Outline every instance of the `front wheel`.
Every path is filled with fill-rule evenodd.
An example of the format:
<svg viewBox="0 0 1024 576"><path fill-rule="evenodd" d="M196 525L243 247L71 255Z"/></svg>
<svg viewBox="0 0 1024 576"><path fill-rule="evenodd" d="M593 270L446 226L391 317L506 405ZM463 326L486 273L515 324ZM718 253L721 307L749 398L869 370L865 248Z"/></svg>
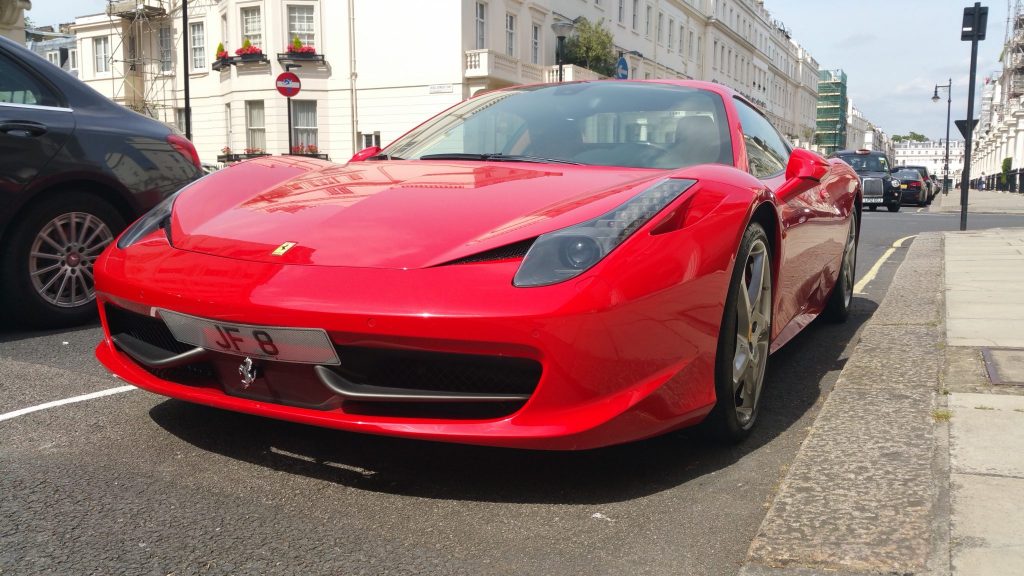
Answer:
<svg viewBox="0 0 1024 576"><path fill-rule="evenodd" d="M717 403L708 417L708 424L719 437L730 442L737 442L748 436L756 421L769 352L772 316L772 279L771 256L768 238L763 228L758 223L751 223L744 234L738 251L726 301L717 350L715 366L715 386Z"/></svg>
<svg viewBox="0 0 1024 576"><path fill-rule="evenodd" d="M857 244L857 217L854 212L850 217L850 224L838 275L831 294L822 315L828 320L837 323L845 322L849 315L854 290Z"/></svg>
<svg viewBox="0 0 1024 576"><path fill-rule="evenodd" d="M9 300L5 310L14 320L33 327L49 327L79 324L92 319L96 313L93 264L105 248L125 225L122 217L110 204L92 195L75 192L55 193L26 211L12 231L8 248L0 258L0 292Z"/></svg>
<svg viewBox="0 0 1024 576"><path fill-rule="evenodd" d="M893 213L898 212L900 211L901 205L897 203L898 204L892 204L887 206L888 211Z"/></svg>

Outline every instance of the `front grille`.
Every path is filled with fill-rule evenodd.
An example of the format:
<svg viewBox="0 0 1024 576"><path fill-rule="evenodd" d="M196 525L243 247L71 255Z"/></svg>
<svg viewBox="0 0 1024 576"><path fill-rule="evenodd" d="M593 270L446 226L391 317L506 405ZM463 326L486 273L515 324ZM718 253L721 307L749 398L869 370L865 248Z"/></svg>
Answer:
<svg viewBox="0 0 1024 576"><path fill-rule="evenodd" d="M177 341L162 320L126 310L108 303L104 307L108 328L112 336L124 334L166 351L171 356L192 350L194 346ZM211 365L205 362L172 368L153 369L139 364L149 372L162 379L182 383L193 383L214 378L215 373Z"/></svg>
<svg viewBox="0 0 1024 576"><path fill-rule="evenodd" d="M883 196L883 183L881 179L877 178L863 178L863 192L865 196Z"/></svg>
<svg viewBox="0 0 1024 576"><path fill-rule="evenodd" d="M434 392L461 392L528 395L533 393L540 378L542 369L540 363L531 359L493 356L458 354L348 346L335 346L342 364L334 370L352 382L382 387L409 389Z"/></svg>
<svg viewBox="0 0 1024 576"><path fill-rule="evenodd" d="M530 239L507 245L448 262L446 265L462 264L501 260L526 257L525 256L536 239Z"/></svg>

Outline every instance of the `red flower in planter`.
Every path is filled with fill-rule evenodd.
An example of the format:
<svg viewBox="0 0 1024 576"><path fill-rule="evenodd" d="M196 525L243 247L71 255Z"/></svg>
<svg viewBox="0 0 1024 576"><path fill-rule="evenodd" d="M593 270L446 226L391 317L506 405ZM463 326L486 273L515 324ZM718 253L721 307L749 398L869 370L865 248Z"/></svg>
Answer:
<svg viewBox="0 0 1024 576"><path fill-rule="evenodd" d="M300 39L296 36L287 48L287 52L291 53L312 54L316 54L315 47L303 45Z"/></svg>
<svg viewBox="0 0 1024 576"><path fill-rule="evenodd" d="M243 55L259 55L263 54L262 49L258 47L253 45L247 38L243 43L242 47L236 50L235 54L240 56Z"/></svg>

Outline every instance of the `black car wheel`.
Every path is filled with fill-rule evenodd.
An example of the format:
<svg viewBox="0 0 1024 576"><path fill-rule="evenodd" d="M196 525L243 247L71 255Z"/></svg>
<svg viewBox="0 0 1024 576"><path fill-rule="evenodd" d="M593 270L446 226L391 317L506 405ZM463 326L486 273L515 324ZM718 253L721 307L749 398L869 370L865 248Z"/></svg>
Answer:
<svg viewBox="0 0 1024 576"><path fill-rule="evenodd" d="M43 327L84 323L96 315L93 264L105 248L125 226L123 218L110 204L92 195L76 192L66 192L54 195L28 209L11 233L9 247L0 263L2 274L0 289L8 298L7 312L17 321L28 326Z"/></svg>
<svg viewBox="0 0 1024 576"><path fill-rule="evenodd" d="M891 212L899 212L900 208L901 208L901 204L897 203L893 204L891 204L887 206L888 211Z"/></svg>
<svg viewBox="0 0 1024 576"><path fill-rule="evenodd" d="M737 442L748 436L757 418L769 351L772 315L772 279L771 254L767 235L759 224L751 223L744 234L739 248L727 298L716 355L715 371L716 405L708 417L707 423L718 437L726 441Z"/></svg>

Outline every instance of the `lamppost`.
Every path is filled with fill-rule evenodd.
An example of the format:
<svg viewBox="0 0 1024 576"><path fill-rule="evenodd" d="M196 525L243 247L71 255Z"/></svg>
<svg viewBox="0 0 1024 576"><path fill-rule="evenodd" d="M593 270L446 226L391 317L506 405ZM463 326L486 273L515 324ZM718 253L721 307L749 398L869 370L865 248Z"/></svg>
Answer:
<svg viewBox="0 0 1024 576"><path fill-rule="evenodd" d="M936 85L932 99L934 103L940 102L940 98L938 94L938 89L943 88L947 91L947 120L946 141L944 163L944 172L943 191L944 195L948 195L949 189L949 143L950 121L951 99L951 77L947 85Z"/></svg>
<svg viewBox="0 0 1024 576"><path fill-rule="evenodd" d="M564 44L566 37L570 36L576 24L572 21L556 20L550 25L557 39L556 52L556 62L558 66L558 82L563 82L563 76Z"/></svg>

